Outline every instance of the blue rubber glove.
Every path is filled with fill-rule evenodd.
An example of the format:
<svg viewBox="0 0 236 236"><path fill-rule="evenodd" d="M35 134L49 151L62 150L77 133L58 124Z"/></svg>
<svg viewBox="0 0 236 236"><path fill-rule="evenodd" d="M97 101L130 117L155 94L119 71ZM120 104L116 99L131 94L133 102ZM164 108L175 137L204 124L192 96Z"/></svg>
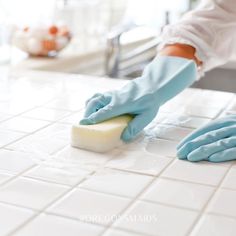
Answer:
<svg viewBox="0 0 236 236"><path fill-rule="evenodd" d="M181 159L186 159L190 161L195 161L193 162L205 160L212 162L220 162L232 160L236 159L236 116L232 115L227 117L215 120L204 126L191 134L187 137L178 145L177 150L177 156Z"/></svg>
<svg viewBox="0 0 236 236"><path fill-rule="evenodd" d="M80 122L80 124L85 125L93 124L124 114L132 114L134 117L129 123L127 127L123 132L121 138L124 141L129 141L132 139L141 131L155 118L160 106L183 90L184 89L189 86L196 80L197 74L196 65L194 61L178 57L162 56L157 56L145 69L142 76L127 83L124 87L119 90L103 93L105 94L96 94L86 102L86 109L84 117Z"/></svg>

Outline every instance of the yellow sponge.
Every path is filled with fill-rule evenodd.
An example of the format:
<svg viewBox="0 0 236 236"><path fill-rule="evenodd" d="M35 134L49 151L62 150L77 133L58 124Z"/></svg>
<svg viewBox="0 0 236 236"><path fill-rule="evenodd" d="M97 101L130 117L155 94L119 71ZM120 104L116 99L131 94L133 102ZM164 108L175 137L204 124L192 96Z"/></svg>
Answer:
<svg viewBox="0 0 236 236"><path fill-rule="evenodd" d="M132 117L128 115L124 115L107 120L103 122L91 125L73 125L71 133L71 146L96 152L105 152L117 147L123 143L120 138L123 131L127 126L128 122L131 121Z"/></svg>

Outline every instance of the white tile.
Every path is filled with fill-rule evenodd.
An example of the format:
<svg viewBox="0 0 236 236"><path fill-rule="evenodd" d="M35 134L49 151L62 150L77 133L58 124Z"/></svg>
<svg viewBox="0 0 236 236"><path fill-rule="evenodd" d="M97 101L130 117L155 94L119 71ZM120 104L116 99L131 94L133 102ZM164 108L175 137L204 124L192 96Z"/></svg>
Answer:
<svg viewBox="0 0 236 236"><path fill-rule="evenodd" d="M34 106L32 104L28 103L22 103L22 101L15 101L17 102L11 101L7 101L5 102L0 102L0 112L8 114L15 115L19 114L33 108Z"/></svg>
<svg viewBox="0 0 236 236"><path fill-rule="evenodd" d="M22 132L33 132L41 128L42 128L47 125L50 124L49 122L37 120L21 117L16 117L1 123L0 126L1 129L5 129L17 131Z"/></svg>
<svg viewBox="0 0 236 236"><path fill-rule="evenodd" d="M51 215L42 214L16 233L14 236L69 236L76 236L80 235L93 236L97 236L101 234L101 233L104 229L100 226L98 226L81 222L78 221Z"/></svg>
<svg viewBox="0 0 236 236"><path fill-rule="evenodd" d="M108 167L118 169L131 171L139 173L154 175L156 175L160 173L171 161L171 160L172 159L163 157L156 155L150 154L146 152L138 151L124 151L118 156L114 158L105 165Z"/></svg>
<svg viewBox="0 0 236 236"><path fill-rule="evenodd" d="M135 174L122 171L113 170L109 169L104 169L102 170L101 170L81 184L80 187L91 190L101 192L124 196L133 198L137 196L144 188L144 187L148 185L152 179L152 177L148 176Z"/></svg>
<svg viewBox="0 0 236 236"><path fill-rule="evenodd" d="M235 189L236 191L236 168L231 168L224 179L221 185L221 187L230 188Z"/></svg>
<svg viewBox="0 0 236 236"><path fill-rule="evenodd" d="M33 211L20 208L0 203L0 234L1 236L5 236L7 235L25 222L33 216Z"/></svg>
<svg viewBox="0 0 236 236"><path fill-rule="evenodd" d="M145 131L142 132L136 137L131 141L127 143L123 143L120 147L119 145L119 149L121 149L128 152L133 151L138 151L145 152L145 150L147 142L151 139L145 135Z"/></svg>
<svg viewBox="0 0 236 236"><path fill-rule="evenodd" d="M147 127L147 128L151 128L155 126L160 123L161 123L166 119L167 119L168 116L169 118L169 113L162 112L158 112L156 116L153 120Z"/></svg>
<svg viewBox="0 0 236 236"><path fill-rule="evenodd" d="M56 138L55 139L45 136L46 137L41 137L36 134L33 134L22 139L7 146L10 149L16 150L24 152L31 153L35 154L39 160L48 158L48 155L50 155L62 149L68 145L69 144L69 140L65 140Z"/></svg>
<svg viewBox="0 0 236 236"><path fill-rule="evenodd" d="M190 235L193 236L213 236L211 235L217 236L221 236L225 235L230 236L235 236L236 234L236 219L226 217L222 216L210 215L204 215L194 229Z"/></svg>
<svg viewBox="0 0 236 236"><path fill-rule="evenodd" d="M223 91L209 90L204 89L200 91L202 91L201 97L202 96L203 98L203 95L206 99L210 98L209 99L215 100L215 102L219 102L226 103L228 102L235 97L235 94L233 93L225 92Z"/></svg>
<svg viewBox="0 0 236 236"><path fill-rule="evenodd" d="M207 210L207 212L212 213L216 213L224 215L236 217L236 206L235 202L236 196L236 191L234 190L221 189L216 192L216 193L209 204Z"/></svg>
<svg viewBox="0 0 236 236"><path fill-rule="evenodd" d="M24 136L25 136L25 133L15 131L7 130L0 130L0 146L3 146L8 144L19 139Z"/></svg>
<svg viewBox="0 0 236 236"><path fill-rule="evenodd" d="M32 158L32 155L30 155L26 153L15 151L13 151L1 149L0 152L0 170L4 170L9 172L17 174L22 172L30 168L35 165L35 163Z"/></svg>
<svg viewBox="0 0 236 236"><path fill-rule="evenodd" d="M234 101L229 105L231 106L227 107L227 110L226 111L230 112L232 114L236 114L236 99L234 99Z"/></svg>
<svg viewBox="0 0 236 236"><path fill-rule="evenodd" d="M0 171L0 184L2 184L7 181L12 177L14 176L10 174L5 172Z"/></svg>
<svg viewBox="0 0 236 236"><path fill-rule="evenodd" d="M216 117L222 110L222 108L215 108L203 106L188 105L182 109L182 113L186 115L192 116L203 117L212 119Z"/></svg>
<svg viewBox="0 0 236 236"><path fill-rule="evenodd" d="M166 139L170 140L179 141L186 137L188 135L193 131L192 129L180 127L168 125L164 125L160 124L162 125L157 125L156 127L151 129L147 131L148 135L158 138Z"/></svg>
<svg viewBox="0 0 236 236"><path fill-rule="evenodd" d="M178 126L190 128L198 128L208 123L211 119L200 117L194 117L183 115L176 113L175 113L171 116L165 119L162 123L165 124L173 125Z"/></svg>
<svg viewBox="0 0 236 236"><path fill-rule="evenodd" d="M179 109L180 105L180 103L176 103L173 101L169 101L166 103L162 106L161 106L159 111L162 112L168 113L172 113L177 110Z"/></svg>
<svg viewBox="0 0 236 236"><path fill-rule="evenodd" d="M23 114L24 117L28 117L42 120L55 121L61 119L66 116L70 114L71 114L71 112L64 110L57 109L53 109L41 107L39 108L37 108Z"/></svg>
<svg viewBox="0 0 236 236"><path fill-rule="evenodd" d="M187 161L177 160L169 166L164 172L162 176L170 178L188 181L192 182L205 184L212 185L218 185L223 177L228 168L226 166L207 163L208 162L194 163L189 162Z"/></svg>
<svg viewBox="0 0 236 236"><path fill-rule="evenodd" d="M11 118L11 115L9 115L4 113L0 113L0 120L1 122L7 119Z"/></svg>
<svg viewBox="0 0 236 236"><path fill-rule="evenodd" d="M53 138L58 138L62 139L67 140L70 138L71 129L71 125L66 124L62 124L56 123L57 124L53 124L37 132L37 134L38 136L46 138L46 137Z"/></svg>
<svg viewBox="0 0 236 236"><path fill-rule="evenodd" d="M171 235L188 235L199 212L181 209L179 207L191 208L197 210L201 209L209 197L212 187L207 185L217 186L230 166L225 164L192 163L175 161L167 170L164 169L174 160L176 143L193 130L185 128L196 128L213 118L225 108L234 95L226 93L196 89L187 89L163 106L157 116L142 134L133 142L105 154L98 154L71 148L70 143L70 134L71 124L79 122L83 115L83 110L85 102L95 91L100 92L120 87L128 81L73 75L66 75L43 72L19 72L12 75L10 80L1 73L0 85L0 146L10 144L6 147L16 152L0 151L0 201L40 210L54 202L52 209L58 214L82 220L103 221L102 224L108 224L107 220L120 217L120 212L126 208L132 201L128 198L134 197L148 185L152 175L164 174L167 178L159 179L144 196L153 203L137 202L130 210L133 215L142 217L146 214L152 215L157 214L157 222L128 221L126 217L120 220L121 229L116 229L112 226L105 234L106 236ZM90 236L102 235L104 228L83 222L57 216L41 214L15 234L19 236L85 235ZM18 226L24 223L34 213L14 207L4 206L0 202L0 236L6 236ZM195 229L197 235L235 235L235 222L220 216L211 216L210 220L203 217ZM233 201L235 197L234 191L221 193L226 189L219 191L211 201L209 211L215 211L219 214L234 216L236 210ZM227 175L220 187L235 189L235 174L233 168ZM64 196L70 187L89 177L82 188L78 187ZM90 177L91 171L96 171L107 165L113 168L109 173L102 171ZM11 176L25 172L28 177L18 178L8 181ZM46 120L60 122L43 128L49 124ZM25 138L26 133L37 132ZM230 111L235 112L235 107L231 106ZM30 153L24 154L15 150L19 150ZM36 163L40 165L29 170ZM21 113L20 117L11 117ZM161 141L156 137L165 138Z"/></svg>
<svg viewBox="0 0 236 236"><path fill-rule="evenodd" d="M68 194L51 208L47 211L61 215L71 217L82 220L82 221L93 222L106 225L113 221L113 217L116 216L129 204L130 200L124 198L108 195L102 193L98 193L81 189L76 189L78 190L74 190Z"/></svg>
<svg viewBox="0 0 236 236"><path fill-rule="evenodd" d="M54 182L59 184L63 184L67 185L72 186L77 184L89 175L90 171L84 170L77 168L73 168L70 165L68 170L68 165L64 165L64 163L63 162L59 162L55 160L49 160L51 161L44 162L39 166L29 171L25 174L25 176L32 177L38 179L40 179L46 181Z"/></svg>
<svg viewBox="0 0 236 236"><path fill-rule="evenodd" d="M84 114L84 110L77 112L72 115L68 116L65 118L59 121L61 122L71 124L78 124L81 119L83 118Z"/></svg>
<svg viewBox="0 0 236 236"><path fill-rule="evenodd" d="M197 216L197 212L190 211L176 208L173 208L157 204L142 202L137 202L120 220L116 222L114 226L117 227L133 231L144 235L144 234L156 236L156 235L161 236L173 235L177 236L181 236L186 235L187 232L191 227L193 223Z"/></svg>
<svg viewBox="0 0 236 236"><path fill-rule="evenodd" d="M221 108L226 106L230 101L233 97L233 94L231 93L219 91L207 90L204 89L195 94L193 99L194 105L204 106L206 107Z"/></svg>
<svg viewBox="0 0 236 236"><path fill-rule="evenodd" d="M147 143L146 147L146 151L150 153L162 156L173 157L177 156L176 155L176 147L178 143L179 142L171 141L173 140L156 139L152 139Z"/></svg>
<svg viewBox="0 0 236 236"><path fill-rule="evenodd" d="M68 110L73 111L78 111L84 108L86 100L90 97L89 96L88 94L82 95L82 91L78 91L77 94L78 95L72 96L69 97L69 96L61 98L57 98L53 101L46 104L46 107L51 108ZM84 92L87 93L87 91Z"/></svg>
<svg viewBox="0 0 236 236"><path fill-rule="evenodd" d="M62 162L66 167L65 163L66 164L75 167L84 169L93 170L98 168L103 165L109 160L113 157L116 157L121 151L115 149L110 152L104 153L96 153L71 147L72 146L68 146L62 150L55 155L55 159Z"/></svg>
<svg viewBox="0 0 236 236"><path fill-rule="evenodd" d="M200 89L192 88L190 88L186 89L179 93L179 94L169 101L170 102L172 103L181 105L182 104L187 104L185 103L189 104L194 97L195 97L197 93L198 94Z"/></svg>
<svg viewBox="0 0 236 236"><path fill-rule="evenodd" d="M104 234L102 235L105 236L143 236L143 235L135 233L127 232L121 230L115 229L110 229Z"/></svg>
<svg viewBox="0 0 236 236"><path fill-rule="evenodd" d="M227 110L225 110L221 113L220 114L217 118L222 118L228 116L235 115L236 113L235 111Z"/></svg>
<svg viewBox="0 0 236 236"><path fill-rule="evenodd" d="M54 200L66 191L67 191L67 188L59 185L53 184L27 178L19 178L5 185L1 188L0 189L0 201L15 204L21 206L37 209L41 209Z"/></svg>
<svg viewBox="0 0 236 236"><path fill-rule="evenodd" d="M147 191L141 198L145 200L173 205L176 206L188 208L195 210L201 210L207 202L214 190L214 187L205 186L197 184L183 182L174 180L162 179L158 179Z"/></svg>

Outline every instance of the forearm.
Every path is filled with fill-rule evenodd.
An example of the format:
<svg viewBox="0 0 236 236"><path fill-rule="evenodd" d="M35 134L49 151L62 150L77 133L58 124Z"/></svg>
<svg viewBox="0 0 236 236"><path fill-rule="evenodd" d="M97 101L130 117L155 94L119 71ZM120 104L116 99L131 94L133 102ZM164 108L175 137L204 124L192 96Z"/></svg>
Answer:
<svg viewBox="0 0 236 236"><path fill-rule="evenodd" d="M176 43L177 44L167 45L159 52L159 55L168 56L173 56L180 57L188 59L194 60L198 67L199 66L203 63L195 56L196 50L195 48L189 45Z"/></svg>
<svg viewBox="0 0 236 236"><path fill-rule="evenodd" d="M176 24L165 27L162 36L162 42L159 47L159 52L163 53L178 55L189 58L194 56L199 61L203 72L223 64L230 60L236 53L236 43L235 45L236 37L235 33L236 25L236 1L232 0L220 0L216 1L210 0L204 0L197 9L188 13ZM183 45L192 47L193 51L189 50L183 50L182 46L179 50L179 45ZM172 44L174 48L170 47Z"/></svg>

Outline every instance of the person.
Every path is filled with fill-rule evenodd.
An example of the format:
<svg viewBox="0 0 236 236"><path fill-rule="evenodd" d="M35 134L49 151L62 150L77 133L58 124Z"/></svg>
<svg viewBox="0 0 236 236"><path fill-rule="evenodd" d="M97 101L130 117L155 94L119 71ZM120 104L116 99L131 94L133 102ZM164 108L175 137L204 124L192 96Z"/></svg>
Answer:
<svg viewBox="0 0 236 236"><path fill-rule="evenodd" d="M231 59L236 53L236 0L203 0L196 9L186 14L178 23L171 25L165 27L161 36L162 40L159 46L157 56L145 69L142 76L129 82L121 89L107 92L103 94L96 94L87 101L84 117L79 123L85 125L97 123L116 116L124 114L132 114L134 117L122 134L121 138L125 141L130 141L138 134L150 123L157 114L160 106L186 88L203 75L205 72L225 63ZM236 159L236 116L231 115L224 118L214 120L191 134L180 143L177 147L177 156L181 159L192 161L196 161L207 160L213 162L218 162Z"/></svg>

